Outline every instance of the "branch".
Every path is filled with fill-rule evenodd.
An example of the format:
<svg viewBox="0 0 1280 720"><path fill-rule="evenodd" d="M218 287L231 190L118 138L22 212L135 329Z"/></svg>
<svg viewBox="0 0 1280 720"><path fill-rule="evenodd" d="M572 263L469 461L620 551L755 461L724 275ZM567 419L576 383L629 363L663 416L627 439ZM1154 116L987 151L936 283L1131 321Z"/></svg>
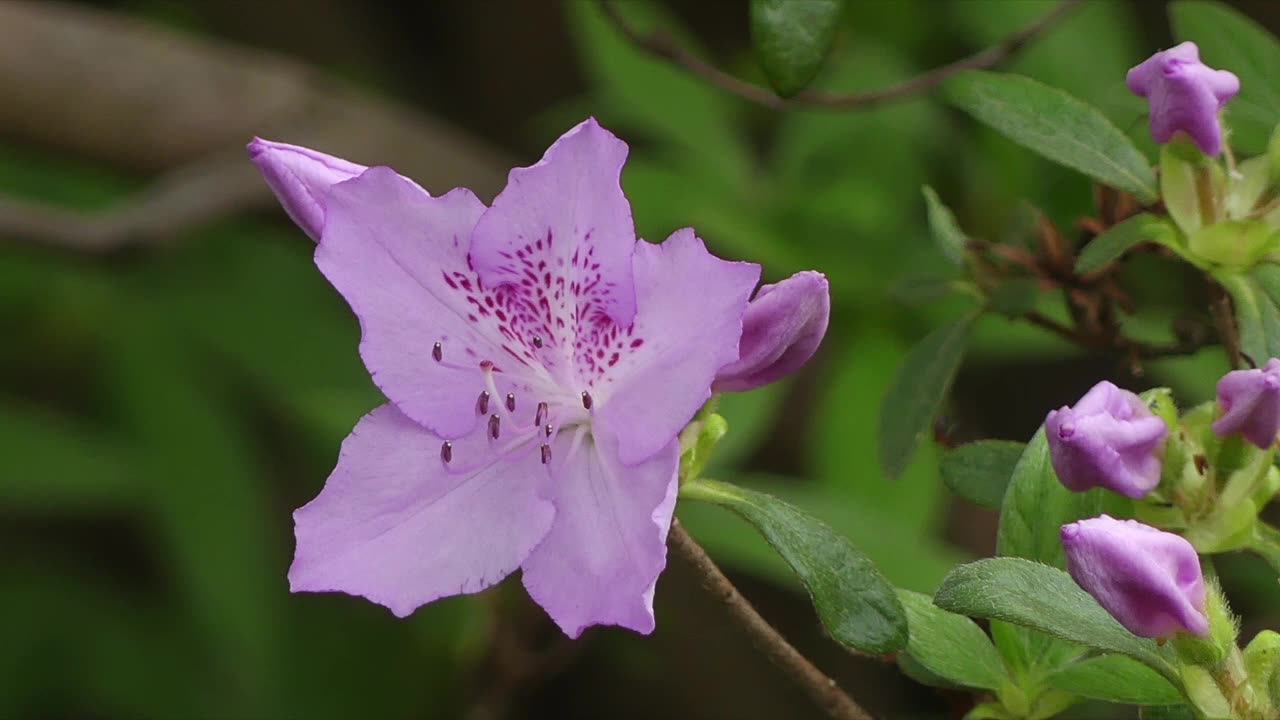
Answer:
<svg viewBox="0 0 1280 720"><path fill-rule="evenodd" d="M705 551L683 528L677 520L673 520L669 536L669 544L699 576L705 589L722 602L732 618L750 637L753 643L781 670L802 686L811 699L825 710L834 720L872 720L871 716L837 686L834 680L825 675L783 638L754 608L738 591Z"/></svg>
<svg viewBox="0 0 1280 720"><path fill-rule="evenodd" d="M255 135L312 147L368 165L389 164L435 193L461 184L486 198L502 187L510 161L463 132L411 108L358 90L288 57L181 33L135 18L66 3L0 2L0 98L0 136L28 145L52 148L157 178L148 189L93 215L11 199L0 202L0 240L17 240L85 252L107 252L123 246L162 244L214 219L277 206L274 197L245 154L244 145Z"/></svg>
<svg viewBox="0 0 1280 720"><path fill-rule="evenodd" d="M1050 29L1083 0L1063 0L1054 8L1038 19L993 46L967 57L890 86L866 92L837 93L815 90L805 90L790 98L781 98L770 90L742 80L714 66L691 53L668 34L660 30L646 34L639 31L626 20L614 0L600 0L602 9L609 20L634 46L655 57L672 63L722 90L746 100L777 110L812 108L823 109L864 109L931 89L952 75L965 70L991 68L1004 63Z"/></svg>

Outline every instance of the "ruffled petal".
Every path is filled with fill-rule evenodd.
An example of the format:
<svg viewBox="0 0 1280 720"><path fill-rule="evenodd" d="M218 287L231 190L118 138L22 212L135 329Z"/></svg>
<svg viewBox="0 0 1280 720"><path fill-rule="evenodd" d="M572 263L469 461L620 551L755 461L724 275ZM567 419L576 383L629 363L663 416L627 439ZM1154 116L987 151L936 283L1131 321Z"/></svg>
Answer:
<svg viewBox="0 0 1280 720"><path fill-rule="evenodd" d="M367 167L303 147L254 138L247 147L251 158L291 219L314 241L319 241L325 220L324 197L333 185L360 175Z"/></svg>
<svg viewBox="0 0 1280 720"><path fill-rule="evenodd" d="M512 461L500 461L492 453L471 472L450 474L441 458L441 441L388 403L364 417L343 444L338 463L320 495L294 513L297 547L289 578L292 591L341 592L368 598L403 618L422 605L442 597L477 592L497 582L515 570L546 535L554 515L554 505L538 496L548 474L535 451ZM482 432L455 449L455 463L466 463L488 451Z"/></svg>
<svg viewBox="0 0 1280 720"><path fill-rule="evenodd" d="M603 371L592 387L599 401L595 420L619 439L619 456L625 465L639 462L666 446L711 395L711 383L720 369L737 359L746 303L761 274L758 264L724 261L710 254L691 229L678 230L661 246L643 242L637 244L634 265L639 310L632 330L619 346L599 350Z"/></svg>
<svg viewBox="0 0 1280 720"><path fill-rule="evenodd" d="M486 207L469 191L462 188L434 198L388 168L377 167L333 188L327 196L328 215L323 236L316 252L316 264L349 303L362 325L360 352L376 384L406 415L449 440L470 434L482 416L476 411L477 398L488 387L478 365L485 360L493 361L499 370L495 375L498 392L527 396L537 378L518 354L526 352L507 328L509 296L483 287L467 264L468 238Z"/></svg>
<svg viewBox="0 0 1280 720"><path fill-rule="evenodd" d="M559 346L571 349L574 319L601 313L623 327L630 324L636 312L636 301L630 261L636 239L630 206L620 186L620 173L628 152L627 145L599 125L594 119L587 119L560 137L536 165L510 170L508 184L476 227L470 256L485 286L509 285L534 289L545 284L552 337L568 340Z"/></svg>
<svg viewBox="0 0 1280 720"><path fill-rule="evenodd" d="M552 480L549 488L557 511L551 531L523 565L523 581L531 596L569 637L576 638L590 625L617 625L645 634L654 630L653 597L656 580L666 564L666 541L676 497L679 444L673 441L643 463L628 468L621 463L609 438L582 432L575 437L573 432L561 432L552 449Z"/></svg>

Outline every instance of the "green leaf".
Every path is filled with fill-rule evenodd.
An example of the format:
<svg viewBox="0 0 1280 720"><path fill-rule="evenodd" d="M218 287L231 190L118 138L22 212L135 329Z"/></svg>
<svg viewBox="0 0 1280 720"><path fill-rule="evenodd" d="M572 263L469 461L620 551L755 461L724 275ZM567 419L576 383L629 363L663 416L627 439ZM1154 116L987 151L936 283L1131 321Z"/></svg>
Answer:
<svg viewBox="0 0 1280 720"><path fill-rule="evenodd" d="M1184 701L1180 692L1158 673L1147 666L1129 657L1121 655L1105 655L1086 659L1068 666L1050 675L1046 682L1053 688L1071 693L1082 697L1116 703L1142 705L1176 705Z"/></svg>
<svg viewBox="0 0 1280 720"><path fill-rule="evenodd" d="M1280 84L1275 69L1280 66L1280 44L1274 36L1252 20L1222 3L1196 0L1182 0L1171 4L1170 12L1175 36L1181 40L1191 40L1197 43L1203 61L1212 67L1231 71L1240 78L1241 92L1226 105L1227 123L1232 131L1231 144L1244 154L1255 154L1263 151L1270 135L1280 117Z"/></svg>
<svg viewBox="0 0 1280 720"><path fill-rule="evenodd" d="M1098 110L1066 93L1026 77L982 71L966 71L945 82L944 89L950 102L1009 138L1055 162L1083 173L1106 185L1133 193L1144 202L1153 202L1157 197L1155 176L1148 161L1129 139Z"/></svg>
<svg viewBox="0 0 1280 720"><path fill-rule="evenodd" d="M755 47L766 75L779 95L785 97L793 95L806 87L816 75L832 45L844 0L752 0L750 7L751 30Z"/></svg>
<svg viewBox="0 0 1280 720"><path fill-rule="evenodd" d="M895 592L872 562L847 540L824 524L790 505L768 495L731 485L703 479L683 484L681 496L726 506L751 523L797 574L805 586L820 618L827 630L837 641L861 651L876 654L887 654L903 648L908 641L907 621L904 609Z"/></svg>
<svg viewBox="0 0 1280 720"><path fill-rule="evenodd" d="M927 595L899 589L898 594L907 615L910 634L906 653L932 674L960 686L996 690L1007 680L1003 663L991 641L978 625L968 618L938 608Z"/></svg>
<svg viewBox="0 0 1280 720"><path fill-rule="evenodd" d="M1176 686L1180 686L1177 671L1152 640L1136 637L1123 627L1062 570L1020 558L992 558L957 567L945 580L935 595L935 603L945 610L973 617L1000 620L1036 630L1058 638L1106 652L1128 656L1150 667Z"/></svg>
<svg viewBox="0 0 1280 720"><path fill-rule="evenodd" d="M1149 239L1144 231L1148 223L1155 221L1155 217L1147 213L1141 213L1111 227L1091 240L1080 254L1075 265L1075 272L1082 275L1098 270L1116 260L1133 247Z"/></svg>
<svg viewBox="0 0 1280 720"><path fill-rule="evenodd" d="M1264 364L1268 358L1280 356L1280 266L1263 264L1249 274L1229 273L1218 273L1216 277L1230 295L1232 299L1242 352L1257 365Z"/></svg>
<svg viewBox="0 0 1280 720"><path fill-rule="evenodd" d="M1000 440L984 440L962 445L945 453L941 458L940 471L943 481L954 493L975 504L992 509L999 509L1012 477L1013 472L1026 447L1023 443Z"/></svg>
<svg viewBox="0 0 1280 720"><path fill-rule="evenodd" d="M946 258L956 265L963 265L968 237L959 226L952 211L942 202L932 187L926 185L921 189L926 202L927 215L930 229L934 242Z"/></svg>
<svg viewBox="0 0 1280 720"><path fill-rule="evenodd" d="M879 421L879 460L886 475L893 480L902 474L944 402L963 358L966 344L976 316L971 314L951 323L938 327L911 349L897 373L882 403Z"/></svg>

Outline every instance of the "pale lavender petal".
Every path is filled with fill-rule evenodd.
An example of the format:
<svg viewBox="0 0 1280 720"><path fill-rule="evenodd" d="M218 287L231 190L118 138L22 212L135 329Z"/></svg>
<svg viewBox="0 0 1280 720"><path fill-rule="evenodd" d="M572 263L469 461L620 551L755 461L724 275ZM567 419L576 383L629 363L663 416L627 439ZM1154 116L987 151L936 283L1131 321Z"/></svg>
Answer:
<svg viewBox="0 0 1280 720"><path fill-rule="evenodd" d="M1263 368L1233 371L1224 376L1217 385L1217 397L1221 415L1212 424L1213 431L1219 435L1241 434L1251 443L1263 449L1273 446L1280 431L1280 359L1271 358Z"/></svg>
<svg viewBox="0 0 1280 720"><path fill-rule="evenodd" d="M1200 62L1197 48L1193 42L1184 42L1176 47L1157 53L1129 71L1126 82L1133 93L1148 99L1150 108L1150 125L1153 138L1160 143L1169 142L1177 133L1184 133L1207 155L1215 156L1221 152L1223 140L1218 114L1228 100L1239 92L1239 78L1229 71L1212 69Z"/></svg>
<svg viewBox="0 0 1280 720"><path fill-rule="evenodd" d="M500 395L510 392L529 398L536 377L503 336L510 299L504 292L484 289L466 263L469 234L486 207L469 191L461 189L434 198L387 168L378 167L333 188L328 197L328 220L315 256L318 267L349 303L362 324L361 354L376 384L404 413L438 434L451 439L469 434L483 416L476 411L477 397L488 388L478 363L491 359L500 371L494 374Z"/></svg>
<svg viewBox="0 0 1280 720"><path fill-rule="evenodd" d="M617 625L645 634L654 630L653 593L657 578L666 565L666 544L678 483L678 443L672 440L655 455L635 466L624 467L616 453L613 440L598 433L561 432L552 448L552 481L548 487L557 512L550 532L523 564L523 583L532 597L570 638L576 638L590 625Z"/></svg>
<svg viewBox="0 0 1280 720"><path fill-rule="evenodd" d="M1163 74L1166 68L1172 61L1182 63L1199 63L1198 47L1194 42L1186 41L1172 48L1156 53L1146 60L1133 68L1127 74L1126 81L1130 90L1141 97L1146 97Z"/></svg>
<svg viewBox="0 0 1280 720"><path fill-rule="evenodd" d="M247 146L251 159L259 168L268 184L289 216L313 241L319 241L325 220L324 196L333 185L360 175L367 167L303 147L254 138Z"/></svg>
<svg viewBox="0 0 1280 720"><path fill-rule="evenodd" d="M710 254L691 229L678 230L663 244L638 243L634 263L638 310L633 328L613 344L599 349L601 369L591 384L597 400L596 421L620 438L619 454L624 464L638 463L667 445L711 395L710 386L719 369L737 359L745 307L761 271L757 264L724 261Z"/></svg>
<svg viewBox="0 0 1280 720"><path fill-rule="evenodd" d="M602 313L623 327L631 323L637 308L631 269L631 257L636 240L630 205L621 189L620 174L628 152L627 145L590 118L559 137L535 166L511 169L508 184L476 227L470 256L485 286L520 285L530 289L545 285L551 316L570 325L576 317ZM556 337L572 334L572 327L553 328Z"/></svg>
<svg viewBox="0 0 1280 720"><path fill-rule="evenodd" d="M827 280L821 273L804 270L777 284L762 287L748 306L744 319L738 360L720 370L713 385L713 392L745 391L774 382L802 366L817 350L826 332L830 310L830 300Z"/></svg>
<svg viewBox="0 0 1280 720"><path fill-rule="evenodd" d="M1143 497L1158 486L1162 469L1161 456L1168 430L1163 420L1153 415L1136 395L1104 381L1094 386L1074 407L1064 407L1049 413L1044 424L1053 468L1061 483L1069 489L1078 492L1097 487L1104 487L1132 498Z"/></svg>
<svg viewBox="0 0 1280 720"><path fill-rule="evenodd" d="M512 573L548 533L554 514L553 505L538 495L548 475L535 450L511 461L500 461L488 447L482 432L460 443L453 451L453 466L474 465L474 470L451 475L441 458L441 441L388 403L364 417L343 444L338 463L320 495L295 512L297 547L289 578L292 591L341 592L361 596L385 606L401 618L436 598L480 591Z"/></svg>
<svg viewBox="0 0 1280 720"><path fill-rule="evenodd" d="M1182 630L1203 636L1210 630L1205 610L1207 597L1198 555L1190 543L1180 536L1161 531L1133 520L1119 520L1103 515L1062 526L1061 534L1068 570L1079 586L1091 595L1117 620L1134 634L1145 637L1164 638Z"/></svg>

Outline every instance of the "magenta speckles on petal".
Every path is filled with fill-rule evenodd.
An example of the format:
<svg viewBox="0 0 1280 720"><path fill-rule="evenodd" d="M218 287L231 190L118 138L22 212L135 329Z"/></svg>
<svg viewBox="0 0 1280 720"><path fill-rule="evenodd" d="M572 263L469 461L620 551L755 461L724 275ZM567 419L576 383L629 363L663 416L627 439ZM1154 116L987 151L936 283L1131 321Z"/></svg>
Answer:
<svg viewBox="0 0 1280 720"><path fill-rule="evenodd" d="M636 311L635 290L630 267L635 235L630 206L620 186L620 174L628 152L627 145L590 119L573 128L553 144L535 166L512 169L507 187L496 197L492 208L476 227L470 254L477 270L488 285L542 286L551 296L552 317L589 324L598 322L596 314L603 314L622 326L629 325ZM571 330L560 327L561 335Z"/></svg>
<svg viewBox="0 0 1280 720"><path fill-rule="evenodd" d="M466 189L435 198L387 168L374 168L327 186L317 180L322 227L316 264L349 303L361 324L360 355L390 404L367 416L346 441L339 463L319 497L296 513L297 553L290 577L294 590L346 592L367 597L402 615L437 597L482 589L522 565L530 592L568 635L594 624L616 624L646 633L654 627L652 603L674 505L680 431L707 398L717 370L737 359L747 300L760 275L758 266L719 260L687 229L660 245L637 241L618 177L628 148L591 119L563 135L534 167L513 169L508 186L489 209Z"/></svg>

